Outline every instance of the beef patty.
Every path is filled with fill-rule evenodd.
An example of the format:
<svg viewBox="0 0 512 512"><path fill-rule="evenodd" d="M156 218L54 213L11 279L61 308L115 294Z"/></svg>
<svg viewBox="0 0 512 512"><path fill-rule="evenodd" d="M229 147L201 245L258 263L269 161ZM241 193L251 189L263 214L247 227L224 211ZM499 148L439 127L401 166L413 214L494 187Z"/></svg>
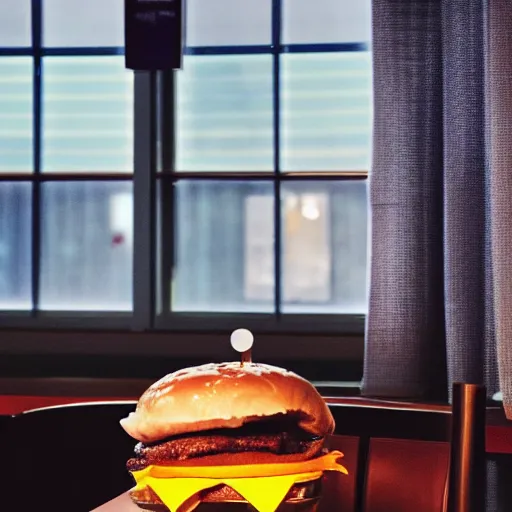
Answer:
<svg viewBox="0 0 512 512"><path fill-rule="evenodd" d="M272 420L254 422L237 429L220 429L195 433L187 435L174 436L155 443L148 444L138 443L135 448L135 458L130 459L127 463L127 468L130 472L143 469L149 465L166 465L195 458L223 454L233 454L262 452L278 455L305 454L309 451L307 458L316 456L322 449L321 439L297 427L296 423Z"/></svg>

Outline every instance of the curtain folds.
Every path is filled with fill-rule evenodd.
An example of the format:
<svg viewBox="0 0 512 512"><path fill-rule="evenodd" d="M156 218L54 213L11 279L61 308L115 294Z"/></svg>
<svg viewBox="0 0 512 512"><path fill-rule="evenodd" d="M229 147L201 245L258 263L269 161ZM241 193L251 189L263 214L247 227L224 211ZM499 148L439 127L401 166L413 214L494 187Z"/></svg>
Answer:
<svg viewBox="0 0 512 512"><path fill-rule="evenodd" d="M488 60L489 78L488 91L490 119L490 188L490 216L491 222L495 316L499 378L500 389L502 390L505 409L508 418L512 419L512 3L508 0L490 0L489 15Z"/></svg>
<svg viewBox="0 0 512 512"><path fill-rule="evenodd" d="M454 380L486 384L490 396L501 388L507 409L512 399L512 2L505 0L373 0L374 107L373 163L370 176L371 236L371 265L363 391L366 395L434 400L446 398Z"/></svg>
<svg viewBox="0 0 512 512"><path fill-rule="evenodd" d="M501 389L507 416L512 419L512 0L373 0L374 113L373 160L370 177L371 247L369 306L362 394L369 396L431 400L446 399L454 381L486 384L489 397ZM512 500L512 463L510 458L496 457L488 462L487 511L509 511Z"/></svg>

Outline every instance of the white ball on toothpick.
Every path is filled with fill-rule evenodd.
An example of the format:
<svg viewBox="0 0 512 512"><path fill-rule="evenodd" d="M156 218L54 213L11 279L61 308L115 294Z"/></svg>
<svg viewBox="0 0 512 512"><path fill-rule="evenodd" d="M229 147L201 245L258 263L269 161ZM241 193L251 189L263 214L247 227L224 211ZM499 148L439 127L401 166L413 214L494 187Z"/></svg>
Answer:
<svg viewBox="0 0 512 512"><path fill-rule="evenodd" d="M254 336L250 330L241 328L236 330L232 332L230 339L231 345L236 351L241 353L246 352L252 348L254 340Z"/></svg>

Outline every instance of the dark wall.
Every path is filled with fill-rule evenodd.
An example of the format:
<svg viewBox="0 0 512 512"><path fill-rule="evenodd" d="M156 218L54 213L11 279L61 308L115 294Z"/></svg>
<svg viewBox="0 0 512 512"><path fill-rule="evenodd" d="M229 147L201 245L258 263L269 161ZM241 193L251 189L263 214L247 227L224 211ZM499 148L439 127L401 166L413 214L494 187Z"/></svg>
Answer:
<svg viewBox="0 0 512 512"><path fill-rule="evenodd" d="M0 360L0 377L67 377L157 379L170 372L186 367L205 363L204 359L180 359L167 357L115 356L32 354L30 355L1 355ZM320 361L312 363L308 361L297 361L273 360L271 364L276 364L296 372L310 380L333 381L359 381L362 376L362 364L353 362L338 362Z"/></svg>

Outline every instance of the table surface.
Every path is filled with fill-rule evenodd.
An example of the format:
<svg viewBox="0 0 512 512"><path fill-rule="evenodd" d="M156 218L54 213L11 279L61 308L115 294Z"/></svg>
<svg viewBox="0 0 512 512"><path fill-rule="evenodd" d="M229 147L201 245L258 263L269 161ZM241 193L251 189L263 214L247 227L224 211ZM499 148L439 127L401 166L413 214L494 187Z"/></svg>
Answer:
<svg viewBox="0 0 512 512"><path fill-rule="evenodd" d="M112 500L97 508L91 512L141 512L139 508L133 503L129 497L128 492L126 492Z"/></svg>

